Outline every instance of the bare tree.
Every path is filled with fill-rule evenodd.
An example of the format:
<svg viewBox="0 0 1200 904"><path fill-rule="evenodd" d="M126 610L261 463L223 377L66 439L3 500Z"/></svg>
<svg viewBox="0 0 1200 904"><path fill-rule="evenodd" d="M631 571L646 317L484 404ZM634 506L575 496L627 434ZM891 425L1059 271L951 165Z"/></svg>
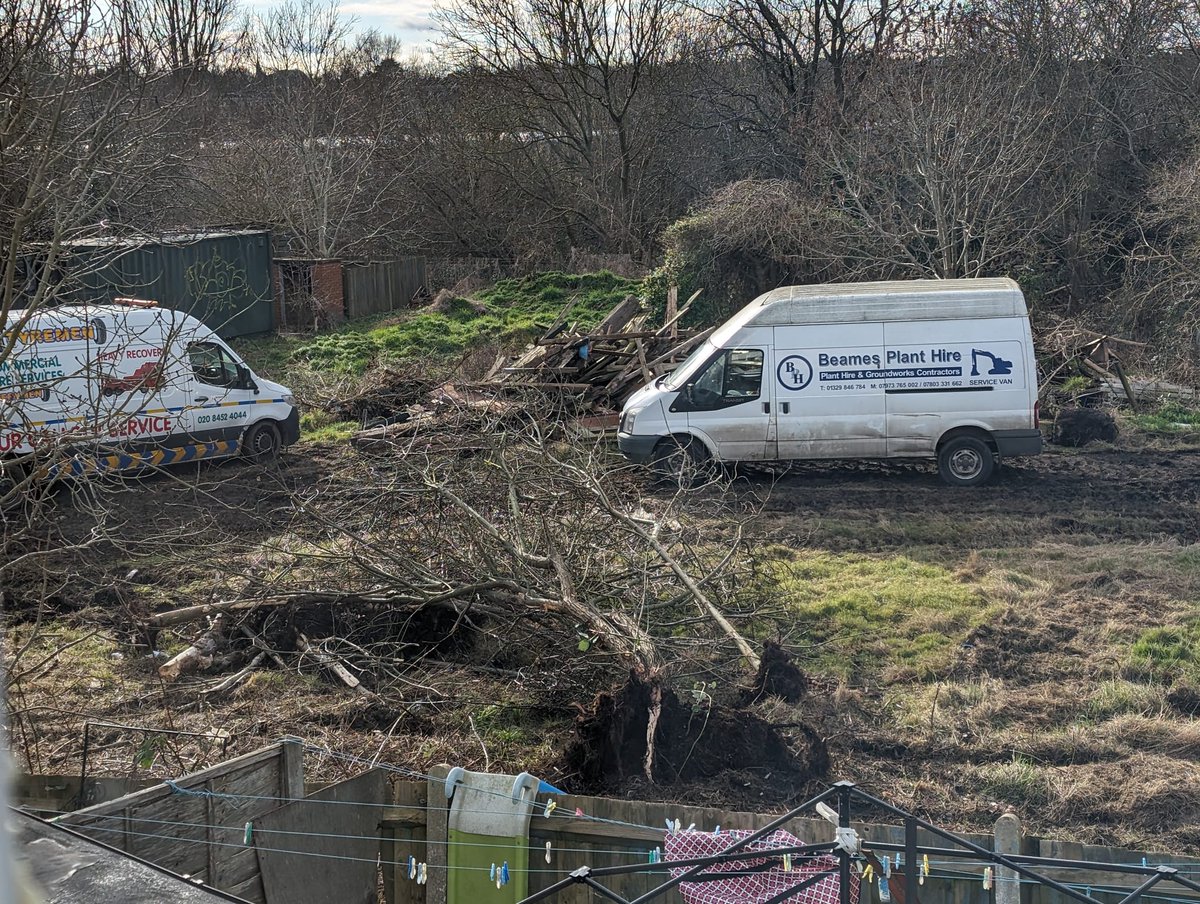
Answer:
<svg viewBox="0 0 1200 904"><path fill-rule="evenodd" d="M587 239L627 251L646 249L654 237L648 234L644 178L652 162L665 152L661 133L641 103L652 81L665 75L674 56L683 8L678 0L576 0L455 0L440 13L448 55L460 67L488 74L489 82L511 101L503 108L512 119L510 129L517 148L577 187L578 197L564 213L570 227Z"/></svg>
<svg viewBox="0 0 1200 904"><path fill-rule="evenodd" d="M898 60L872 80L869 113L860 126L834 137L830 150L834 203L860 240L857 244L875 273L952 278L1009 273L1054 242L1059 217L1072 199L1070 177L1056 153L1055 137L1069 114L1062 109L1062 85L1041 79L1038 68L974 54L946 54L934 60Z"/></svg>
<svg viewBox="0 0 1200 904"><path fill-rule="evenodd" d="M378 41L351 41L353 23L340 16L334 3L321 0L295 0L267 10L252 25L253 62L259 75L247 88L251 99L228 125L235 138L213 148L200 176L214 194L210 212L214 217L272 223L295 252L314 258L338 257L376 242L403 221L403 212L387 203L393 186L403 176L405 155L397 128L403 102L385 76L368 85L363 72L379 49Z"/></svg>

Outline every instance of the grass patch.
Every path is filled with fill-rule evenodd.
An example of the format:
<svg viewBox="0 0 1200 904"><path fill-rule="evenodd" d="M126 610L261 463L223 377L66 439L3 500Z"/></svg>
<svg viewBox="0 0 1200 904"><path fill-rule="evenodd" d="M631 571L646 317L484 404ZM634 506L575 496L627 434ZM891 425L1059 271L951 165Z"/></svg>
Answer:
<svg viewBox="0 0 1200 904"><path fill-rule="evenodd" d="M1169 402L1152 412L1129 415L1129 419L1135 427L1143 432L1165 434L1191 433L1200 431L1200 409L1188 407L1176 402Z"/></svg>
<svg viewBox="0 0 1200 904"><path fill-rule="evenodd" d="M516 346L530 341L551 326L571 298L576 300L567 318L585 328L595 325L628 294L641 295L642 283L606 272L587 274L567 274L556 271L502 281L468 299L454 298L436 310L425 310L350 323L333 332L311 338L274 337L241 341L236 346L257 373L285 380L290 367L303 363L318 371L359 376L377 362L423 361L452 358L487 341Z"/></svg>
<svg viewBox="0 0 1200 904"><path fill-rule="evenodd" d="M1200 679L1200 625L1193 625L1156 627L1143 631L1130 647L1129 656L1130 664L1135 671L1166 680L1177 678Z"/></svg>
<svg viewBox="0 0 1200 904"><path fill-rule="evenodd" d="M889 666L911 671L918 677L929 675L949 662L969 628L986 620L992 611L981 585L936 565L921 563L904 556L875 557L866 555L800 552L777 548L768 551L752 590L760 599L777 601L786 609L792 643L812 647L811 662L822 670L848 678L877 673Z"/></svg>
<svg viewBox="0 0 1200 904"><path fill-rule="evenodd" d="M1087 718L1092 721L1101 722L1120 716L1131 715L1148 715L1162 712L1165 708L1165 692L1161 686L1137 683L1119 679L1105 681L1096 686L1087 699L1084 709Z"/></svg>
<svg viewBox="0 0 1200 904"><path fill-rule="evenodd" d="M1052 798L1051 786L1045 773L1040 767L1015 755L1011 762L987 764L979 768L980 787L983 792L1001 802L1021 808L1037 808L1046 806Z"/></svg>
<svg viewBox="0 0 1200 904"><path fill-rule="evenodd" d="M301 416L300 424L301 428L301 435L304 440L323 442L343 442L349 439L360 427L358 423L347 421L335 421L326 413L319 411L308 411Z"/></svg>

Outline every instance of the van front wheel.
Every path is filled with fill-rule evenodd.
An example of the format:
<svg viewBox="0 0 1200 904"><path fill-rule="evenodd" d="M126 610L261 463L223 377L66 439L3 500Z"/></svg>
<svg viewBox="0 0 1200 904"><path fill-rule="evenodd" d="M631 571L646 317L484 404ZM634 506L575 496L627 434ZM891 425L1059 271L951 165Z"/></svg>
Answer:
<svg viewBox="0 0 1200 904"><path fill-rule="evenodd" d="M944 482L953 486L974 486L984 483L992 475L995 465L995 455L986 442L976 436L958 436L947 441L939 451L938 458L939 474Z"/></svg>
<svg viewBox="0 0 1200 904"><path fill-rule="evenodd" d="M257 462L264 462L274 459L279 453L281 446L281 434L273 422L262 422L249 428L244 435L243 444L243 454L248 458Z"/></svg>
<svg viewBox="0 0 1200 904"><path fill-rule="evenodd" d="M652 466L658 476L682 488L693 487L700 479L709 475L712 469L712 463L707 450L697 439L689 437L674 437L663 440L656 448Z"/></svg>

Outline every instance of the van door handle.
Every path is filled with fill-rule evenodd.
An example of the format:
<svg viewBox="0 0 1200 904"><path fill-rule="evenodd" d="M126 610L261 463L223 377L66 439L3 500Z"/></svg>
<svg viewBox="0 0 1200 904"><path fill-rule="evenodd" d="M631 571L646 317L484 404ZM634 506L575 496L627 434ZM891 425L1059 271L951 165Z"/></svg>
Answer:
<svg viewBox="0 0 1200 904"><path fill-rule="evenodd" d="M763 412L769 414L770 412L770 402L763 402L762 404Z"/></svg>
<svg viewBox="0 0 1200 904"><path fill-rule="evenodd" d="M782 414L790 414L790 402L781 402Z"/></svg>
<svg viewBox="0 0 1200 904"><path fill-rule="evenodd" d="M204 403L209 401L209 396L196 396L192 401L199 403Z"/></svg>

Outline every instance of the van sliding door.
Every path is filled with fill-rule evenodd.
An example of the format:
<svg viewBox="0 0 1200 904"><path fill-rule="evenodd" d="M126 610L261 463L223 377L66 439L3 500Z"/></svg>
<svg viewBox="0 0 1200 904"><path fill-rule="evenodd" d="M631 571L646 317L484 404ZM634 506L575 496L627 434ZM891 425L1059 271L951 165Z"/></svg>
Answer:
<svg viewBox="0 0 1200 904"><path fill-rule="evenodd" d="M886 450L884 396L878 385L878 372L883 356L883 325L876 323L776 326L773 374L776 386L778 458L785 459L883 457Z"/></svg>

